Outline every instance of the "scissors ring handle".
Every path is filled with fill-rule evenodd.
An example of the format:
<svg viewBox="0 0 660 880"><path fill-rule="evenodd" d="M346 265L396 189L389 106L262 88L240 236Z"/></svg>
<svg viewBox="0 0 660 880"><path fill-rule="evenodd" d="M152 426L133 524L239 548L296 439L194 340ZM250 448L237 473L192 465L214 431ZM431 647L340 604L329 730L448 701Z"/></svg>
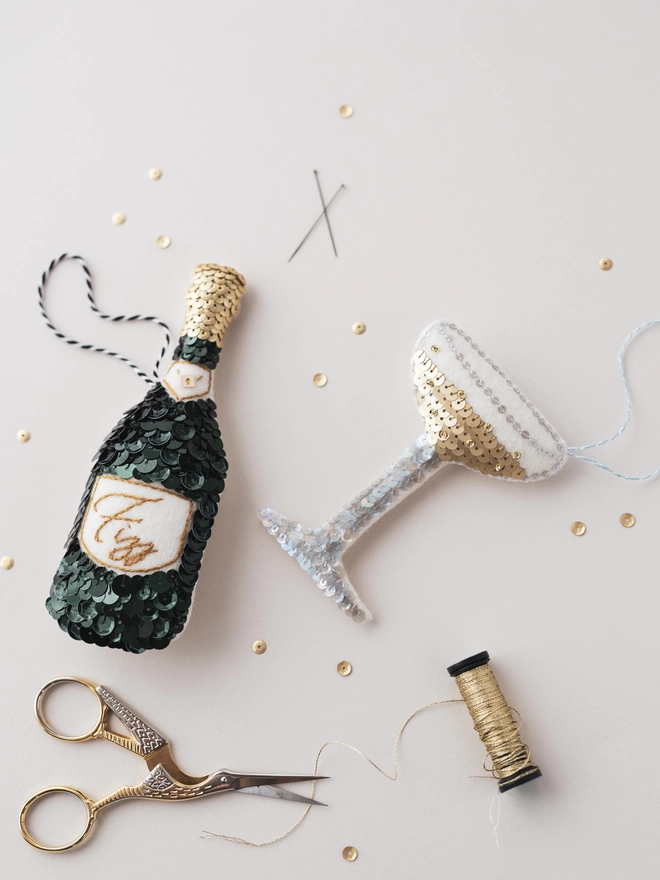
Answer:
<svg viewBox="0 0 660 880"><path fill-rule="evenodd" d="M85 679L69 676L63 676L50 681L41 688L35 700L35 714L38 722L44 731L57 739L69 742L82 742L96 737L103 726L105 704L101 700L94 684ZM48 691L59 685L71 682L82 685L93 693L98 703L98 716L92 728L82 735L72 736L65 735L54 729L47 721L43 713L43 701ZM77 794L80 794L71 789L66 789Z"/></svg>
<svg viewBox="0 0 660 880"><path fill-rule="evenodd" d="M43 789L34 794L24 805L21 811L19 822L22 836L30 845L41 851L50 852L62 852L72 849L84 841L91 831L95 821L97 812L94 802L76 789L66 786L56 786ZM70 843L59 846L47 846L36 840L30 833L27 827L27 815L36 802L49 795L58 793L71 794L81 800L87 810L87 823L81 834Z"/></svg>

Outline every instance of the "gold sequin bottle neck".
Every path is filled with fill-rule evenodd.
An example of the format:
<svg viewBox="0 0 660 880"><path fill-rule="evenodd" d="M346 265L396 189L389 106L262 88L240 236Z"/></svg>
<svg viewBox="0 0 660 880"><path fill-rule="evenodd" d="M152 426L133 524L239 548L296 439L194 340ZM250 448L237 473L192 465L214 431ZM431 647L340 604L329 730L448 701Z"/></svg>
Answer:
<svg viewBox="0 0 660 880"><path fill-rule="evenodd" d="M187 309L181 335L210 341L221 348L227 328L240 311L240 300L245 292L245 278L233 269L213 264L200 264L194 269L191 283L185 295L187 304Z"/></svg>

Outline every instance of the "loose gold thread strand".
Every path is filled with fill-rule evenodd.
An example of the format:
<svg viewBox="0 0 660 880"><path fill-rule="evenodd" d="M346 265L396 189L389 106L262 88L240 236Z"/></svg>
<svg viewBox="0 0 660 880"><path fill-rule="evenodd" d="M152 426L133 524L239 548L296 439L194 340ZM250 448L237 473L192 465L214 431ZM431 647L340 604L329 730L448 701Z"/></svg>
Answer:
<svg viewBox="0 0 660 880"><path fill-rule="evenodd" d="M456 676L457 684L474 722L474 727L486 749L493 766L488 768L484 759L484 769L496 778L505 778L520 772L524 767L532 765L529 747L521 741L518 731L521 722L516 723L496 680L491 668L486 664Z"/></svg>
<svg viewBox="0 0 660 880"><path fill-rule="evenodd" d="M491 823L495 842L499 852L500 846L497 831L500 819L501 811L501 793L498 791L491 801L489 809L489 816ZM497 815L496 819L493 819L493 806L496 800L497 802Z"/></svg>
<svg viewBox="0 0 660 880"><path fill-rule="evenodd" d="M394 771L392 775L388 774L363 752L355 746L339 741L330 741L323 744L317 755L314 767L314 775L317 774L321 756L327 747L331 745L343 746L355 752L363 758L382 775L394 783L398 777L398 754L401 737L408 724L418 715L430 708L446 704L465 702L458 699L446 699L448 700L435 701L417 709L410 714L399 730L395 742L393 759ZM302 815L290 829L276 838L266 841L257 843L233 836L204 831L202 837L206 839L218 839L253 847L263 847L271 845L285 839L298 829L308 814L312 806L310 803L305 809ZM317 782L313 780L310 797L314 798Z"/></svg>

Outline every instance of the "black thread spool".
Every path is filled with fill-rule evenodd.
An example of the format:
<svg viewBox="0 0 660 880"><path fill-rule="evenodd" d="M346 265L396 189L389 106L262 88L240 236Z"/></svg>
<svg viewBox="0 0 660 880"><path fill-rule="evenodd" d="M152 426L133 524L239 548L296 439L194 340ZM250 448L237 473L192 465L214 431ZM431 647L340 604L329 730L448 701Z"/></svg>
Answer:
<svg viewBox="0 0 660 880"><path fill-rule="evenodd" d="M529 749L521 740L509 707L489 665L489 655L486 650L449 667L447 671L455 679L473 720L474 726L492 761L492 773L498 780L499 792L504 792L541 776L541 771L531 760Z"/></svg>

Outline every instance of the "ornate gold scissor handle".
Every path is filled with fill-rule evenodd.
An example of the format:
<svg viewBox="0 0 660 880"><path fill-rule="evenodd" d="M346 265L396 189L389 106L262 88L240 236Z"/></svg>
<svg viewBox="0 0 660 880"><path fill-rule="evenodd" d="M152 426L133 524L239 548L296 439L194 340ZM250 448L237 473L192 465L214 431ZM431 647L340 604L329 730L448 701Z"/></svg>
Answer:
<svg viewBox="0 0 660 880"><path fill-rule="evenodd" d="M42 687L36 698L34 708L37 720L42 729L53 737L66 742L80 742L100 738L106 739L145 758L148 751L166 745L166 741L147 726L109 693L85 679L72 676L63 676L52 680ZM40 850L50 852L63 852L71 849L83 842L91 831L99 810L113 800L132 795L133 789L124 788L108 798L95 802L80 791L69 786L53 786L40 790L27 800L21 811L19 821L21 834L28 843ZM69 794L75 796L84 804L87 814L87 823L81 834L71 842L60 846L48 846L36 840L27 827L28 815L33 806L39 801L52 794ZM98 715L93 725L87 732L77 735L67 735L57 730L47 720L44 709L44 700L49 691L58 686L67 683L79 684L91 691L98 703ZM111 709L142 741L115 733L109 729L107 722L110 709L108 702L118 704ZM148 738L148 743L145 749L145 742Z"/></svg>
<svg viewBox="0 0 660 880"><path fill-rule="evenodd" d="M19 822L22 835L27 842L39 850L47 852L62 852L70 850L84 841L92 830L98 811L94 802L78 790L68 786L54 786L42 789L34 794L24 805L21 811ZM84 805L87 812L87 823L81 834L71 842L58 846L50 846L43 844L34 838L27 828L27 815L36 802L50 794L74 794Z"/></svg>

